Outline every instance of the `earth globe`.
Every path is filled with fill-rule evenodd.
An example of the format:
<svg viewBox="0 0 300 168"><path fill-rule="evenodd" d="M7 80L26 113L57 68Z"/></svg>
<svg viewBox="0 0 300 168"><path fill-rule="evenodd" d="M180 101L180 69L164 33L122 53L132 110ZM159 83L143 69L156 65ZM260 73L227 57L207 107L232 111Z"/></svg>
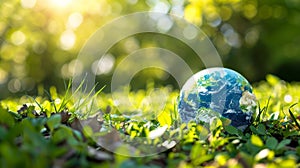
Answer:
<svg viewBox="0 0 300 168"><path fill-rule="evenodd" d="M187 80L180 92L178 107L178 111L182 122L194 121L197 123L201 122L209 126L210 123L215 117L220 118L225 118L233 126L243 131L251 124L252 115L255 111L257 106L256 98L252 91L252 88L248 81L240 74L233 70L221 67L214 68L205 69L195 74Z"/></svg>

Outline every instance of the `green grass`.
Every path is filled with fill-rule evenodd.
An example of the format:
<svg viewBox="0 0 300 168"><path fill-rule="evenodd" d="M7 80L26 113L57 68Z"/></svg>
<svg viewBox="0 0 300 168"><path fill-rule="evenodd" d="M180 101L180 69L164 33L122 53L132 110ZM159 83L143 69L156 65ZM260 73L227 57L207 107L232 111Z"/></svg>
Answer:
<svg viewBox="0 0 300 168"><path fill-rule="evenodd" d="M277 167L300 167L300 105L296 105L300 98L300 83L287 83L274 76L268 75L266 80L254 85L254 91L259 103L258 111L254 115L252 124L243 132L229 125L223 120L215 119L208 130L203 126L195 123L179 124L176 108L178 93L167 87L162 89L168 96L166 100L166 105L162 107L159 101L155 99L155 91L151 85L146 89L135 92L130 92L129 96L133 106L117 108L110 95L99 92L93 96L85 95L73 96L70 92L70 84L66 88L66 93L62 95L58 94L54 86L47 93L34 97L24 96L17 99L8 99L0 101L0 167L252 167L256 166ZM123 140L129 142L135 139L137 143L140 137L147 138L143 143L147 146L158 146L166 140L174 140L178 143L170 149L155 155L144 157L128 157L112 153L94 142L92 136L97 135L91 127L80 125L79 120L96 121L101 130L108 130L113 128L120 132ZM128 148L124 147L116 150L124 154L130 152ZM162 133L163 139L152 137L156 131ZM139 114L140 112L142 116L129 117L130 114ZM142 148L134 152L148 152Z"/></svg>

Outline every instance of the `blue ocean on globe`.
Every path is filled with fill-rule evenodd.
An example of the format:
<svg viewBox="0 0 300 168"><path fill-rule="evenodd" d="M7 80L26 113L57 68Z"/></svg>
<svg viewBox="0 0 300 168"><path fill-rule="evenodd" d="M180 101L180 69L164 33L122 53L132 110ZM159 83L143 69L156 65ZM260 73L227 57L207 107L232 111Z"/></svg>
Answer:
<svg viewBox="0 0 300 168"><path fill-rule="evenodd" d="M230 125L234 126L241 130L243 130L251 124L252 115L255 111L257 105L255 96L252 92L252 88L248 81L239 73L230 69L220 67L216 68L211 68L205 69L197 73L190 78L188 80L184 85L181 91L178 105L178 109L182 122L188 122L192 120L198 123L203 122L209 124L215 117L220 118L225 118L230 121Z"/></svg>

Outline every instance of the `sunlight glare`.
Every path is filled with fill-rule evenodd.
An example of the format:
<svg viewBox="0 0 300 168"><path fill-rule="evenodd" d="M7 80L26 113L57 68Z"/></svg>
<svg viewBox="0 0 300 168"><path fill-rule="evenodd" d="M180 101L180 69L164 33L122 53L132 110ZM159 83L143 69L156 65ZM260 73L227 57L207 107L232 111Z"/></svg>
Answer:
<svg viewBox="0 0 300 168"><path fill-rule="evenodd" d="M36 4L36 0L21 0L21 4L23 8L33 8L35 5Z"/></svg>
<svg viewBox="0 0 300 168"><path fill-rule="evenodd" d="M71 2L73 0L50 0L51 3L55 6L60 7L64 7L68 6Z"/></svg>

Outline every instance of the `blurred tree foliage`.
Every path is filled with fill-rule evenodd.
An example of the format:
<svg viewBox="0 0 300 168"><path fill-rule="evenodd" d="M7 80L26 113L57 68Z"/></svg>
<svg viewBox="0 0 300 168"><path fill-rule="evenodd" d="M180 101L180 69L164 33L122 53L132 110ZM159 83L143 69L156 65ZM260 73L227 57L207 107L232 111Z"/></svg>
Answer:
<svg viewBox="0 0 300 168"><path fill-rule="evenodd" d="M67 79L71 78L75 68L77 54L88 38L92 34L103 24L125 13L130 13L143 10L147 10L148 6L145 2L132 0L126 1L100 0L87 1L81 0L61 0L5 0L0 2L0 94L0 99L11 93L17 94L18 93L24 94L24 92L30 93L39 85L46 87L53 85L63 87L63 79Z"/></svg>
<svg viewBox="0 0 300 168"><path fill-rule="evenodd" d="M185 9L185 18L199 25L211 38L223 59L225 66L237 69L247 76L252 81L261 80L268 73L273 73L281 77L286 80L300 80L299 74L300 70L298 66L300 62L300 49L298 45L300 42L299 29L300 31L300 1L294 0L284 0L280 1L266 0L262 1L256 0L206 0L200 1L194 0L190 0Z"/></svg>
<svg viewBox="0 0 300 168"><path fill-rule="evenodd" d="M148 0L144 1L132 0L95 0L89 1L75 0L0 0L0 99L11 94L37 93L37 88L48 87L52 85L63 88L63 79L68 80L74 73L77 54L88 38L102 25L119 16L130 13L142 11L154 11L174 14L183 17L199 26L211 39L222 57L225 66L238 70L251 81L261 80L268 73L274 73L287 80L300 80L298 64L300 60L300 50L298 46L300 39L298 33L300 29L300 2L296 0L273 1L269 0L262 1L254 0L192 0L188 1L178 0ZM195 71L199 70L204 66L195 64L196 55L185 45L163 36L150 33L127 38L112 47L107 57L108 68L100 70L99 82L102 86L109 83L112 69L119 59L140 48L157 46L168 49L181 56L187 61ZM158 79L162 84L174 82L173 78L169 76L164 72L155 69L142 71L140 75L136 75L136 81L144 81L148 78ZM141 86L140 82L135 82L137 86Z"/></svg>

